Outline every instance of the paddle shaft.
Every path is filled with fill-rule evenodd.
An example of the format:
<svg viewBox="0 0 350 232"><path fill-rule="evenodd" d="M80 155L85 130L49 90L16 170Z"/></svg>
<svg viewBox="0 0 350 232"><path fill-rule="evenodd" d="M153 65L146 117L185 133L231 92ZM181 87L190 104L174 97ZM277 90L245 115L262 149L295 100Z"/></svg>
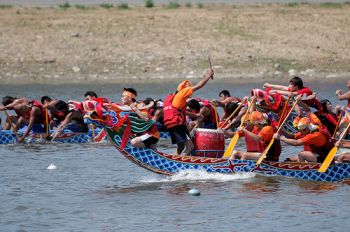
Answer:
<svg viewBox="0 0 350 232"><path fill-rule="evenodd" d="M339 147L335 146L330 151L322 164L319 169L318 172L325 172L328 168L334 157L337 152L338 148ZM349 123L343 132L340 136L338 141L339 145L340 143L347 133L350 127L350 123Z"/></svg>
<svg viewBox="0 0 350 232"><path fill-rule="evenodd" d="M233 116L234 115L243 107L243 105L247 100L248 99L244 99L242 102L231 114L224 122L219 128L222 128Z"/></svg>
<svg viewBox="0 0 350 232"><path fill-rule="evenodd" d="M48 109L45 109L45 115L46 129L46 139L49 134L49 122L48 117L49 119L48 113Z"/></svg>
<svg viewBox="0 0 350 232"><path fill-rule="evenodd" d="M339 127L340 122L342 118L342 116L344 112L344 110L342 110L340 116L339 114L339 119L338 119L336 127L333 134L333 139L336 135L336 133Z"/></svg>
<svg viewBox="0 0 350 232"><path fill-rule="evenodd" d="M288 119L288 118L297 104L298 104L299 100L299 99L295 101L295 102L286 116L281 124L280 124L278 129L276 133L279 133L285 123Z"/></svg>
<svg viewBox="0 0 350 232"><path fill-rule="evenodd" d="M219 122L218 117L218 113L217 108L215 103L214 102L213 107L215 112L216 126L218 129Z"/></svg>
<svg viewBox="0 0 350 232"><path fill-rule="evenodd" d="M291 93L285 103L285 105L283 109L279 120L277 126L280 127L280 125L282 121L282 120L284 117L284 115L288 107L289 102L293 95Z"/></svg>
<svg viewBox="0 0 350 232"><path fill-rule="evenodd" d="M223 158L227 158L231 155L238 140L239 136L240 135L236 132L234 136L231 140L230 143L223 156ZM247 111L242 118L241 121L240 127L242 127L249 112L253 104L253 99L250 104L247 110Z"/></svg>

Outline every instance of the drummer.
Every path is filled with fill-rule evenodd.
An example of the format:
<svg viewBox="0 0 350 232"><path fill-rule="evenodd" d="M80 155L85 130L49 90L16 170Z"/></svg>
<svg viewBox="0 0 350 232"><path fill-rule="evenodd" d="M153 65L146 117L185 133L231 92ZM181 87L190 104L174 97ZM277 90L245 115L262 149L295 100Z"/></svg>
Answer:
<svg viewBox="0 0 350 232"><path fill-rule="evenodd" d="M167 96L164 102L164 108L163 106L164 114L164 123L165 127L169 130L173 144L177 144L177 154L180 155L183 151L186 155L190 155L194 147L190 137L189 131L186 124L186 100L196 91L204 86L214 75L213 69L209 68L206 74L196 85L192 86L190 81L186 80L179 84L176 92Z"/></svg>
<svg viewBox="0 0 350 232"><path fill-rule="evenodd" d="M274 133L274 130L272 126L268 125L268 120L267 115L264 116L262 112L256 111L250 112L248 123L244 126L236 128L240 136L244 136L246 144L247 151L242 151L234 150L230 158L231 159L238 159L247 160L245 159L253 160L257 160L265 150L268 145L273 137ZM267 156L265 160L270 161L278 161L281 151L281 147L279 141L275 141L272 146L268 151Z"/></svg>

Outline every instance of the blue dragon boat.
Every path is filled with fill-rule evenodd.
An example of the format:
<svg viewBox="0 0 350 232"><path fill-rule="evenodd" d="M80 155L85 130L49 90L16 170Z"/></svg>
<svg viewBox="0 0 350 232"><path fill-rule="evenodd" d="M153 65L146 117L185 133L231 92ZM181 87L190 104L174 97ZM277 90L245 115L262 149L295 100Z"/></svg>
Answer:
<svg viewBox="0 0 350 232"><path fill-rule="evenodd" d="M186 156L170 154L146 148L137 148L130 145L130 135L133 130L134 122L130 119L129 115L119 110L117 106L108 106L103 106L103 111L98 118L92 116L91 112L84 117L92 123L104 126L108 136L111 142L123 156L139 166L159 174L172 175L179 172L189 170L203 170L210 173L219 173L231 175L238 173L255 173L263 175L276 176L281 176L310 181L341 182L350 182L350 163L334 164L330 165L326 172L322 173L318 172L321 163L273 162L264 162L256 166L256 161L246 160L232 160L220 158L212 158L193 156Z"/></svg>
<svg viewBox="0 0 350 232"><path fill-rule="evenodd" d="M101 130L96 129L94 133L90 129L88 132L84 133L73 132L69 130L64 130L62 134L56 138L51 142L58 143L92 143L93 141L93 134L97 135L100 131ZM9 130L0 130L0 145L18 144L17 143L17 139L16 135L13 131ZM23 143L26 144L37 144L50 142L43 138L45 134L39 133L32 133L25 139ZM159 136L163 139L171 138L170 137L169 133L165 132L161 132ZM110 141L106 138L102 140L106 142ZM18 135L22 135L24 133L18 132ZM55 131L49 131L52 133Z"/></svg>

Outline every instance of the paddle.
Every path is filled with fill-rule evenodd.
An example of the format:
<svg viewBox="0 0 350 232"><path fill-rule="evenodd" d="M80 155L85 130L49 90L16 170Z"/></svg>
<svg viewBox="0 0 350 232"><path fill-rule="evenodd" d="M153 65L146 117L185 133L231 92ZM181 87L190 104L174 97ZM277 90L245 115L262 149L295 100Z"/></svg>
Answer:
<svg viewBox="0 0 350 232"><path fill-rule="evenodd" d="M299 101L301 99L298 97L293 105L284 119L282 123L281 122L281 121L286 110L289 102L292 96L292 93L287 100L281 115L281 117L278 123L278 129L276 133L279 133L284 124L287 120L293 110ZM268 145L260 156L256 163L256 165L259 165L266 157L269 150L274 142L274 137L273 137Z"/></svg>
<svg viewBox="0 0 350 232"><path fill-rule="evenodd" d="M337 130L338 130L340 122L342 118L342 116L345 110L345 108L343 108L339 116L339 119L338 119L336 127L333 134L333 138L335 138Z"/></svg>
<svg viewBox="0 0 350 232"><path fill-rule="evenodd" d="M215 103L214 102L213 106L215 113L216 125L217 129L219 125L218 117L218 113L217 108Z"/></svg>
<svg viewBox="0 0 350 232"><path fill-rule="evenodd" d="M231 140L228 147L225 152L223 156L223 158L229 158L227 157L231 156L232 152L233 151L236 144L238 140L239 136L240 135L236 132L234 136ZM254 101L255 97L253 97L247 110L243 117L242 116L240 127L243 126L244 123L246 118L249 113L250 110L253 104L253 99Z"/></svg>
<svg viewBox="0 0 350 232"><path fill-rule="evenodd" d="M242 108L245 102L247 102L248 99L246 98L244 98L240 105L233 111L229 117L227 117L223 124L220 126L218 127L220 128L224 127L229 120Z"/></svg>
<svg viewBox="0 0 350 232"><path fill-rule="evenodd" d="M338 146L334 146L329 152L326 158L323 162L319 169L318 168L318 172L325 172L328 168L334 157L338 150ZM338 143L339 145L341 141L345 136L350 127L350 123L349 123L346 128L343 132L339 138Z"/></svg>
<svg viewBox="0 0 350 232"><path fill-rule="evenodd" d="M48 138L49 134L49 122L48 117L49 119L48 114L48 109L45 109L45 120L46 126L45 137Z"/></svg>

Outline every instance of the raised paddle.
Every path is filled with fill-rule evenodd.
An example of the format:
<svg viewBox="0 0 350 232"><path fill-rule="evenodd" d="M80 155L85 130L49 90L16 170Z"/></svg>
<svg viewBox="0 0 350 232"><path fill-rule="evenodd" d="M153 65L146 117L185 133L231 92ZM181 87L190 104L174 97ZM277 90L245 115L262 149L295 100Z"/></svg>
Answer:
<svg viewBox="0 0 350 232"><path fill-rule="evenodd" d="M318 168L318 172L325 172L328 168L334 157L338 150L338 146L334 146L329 152L326 158L323 162L319 169ZM339 138L338 143L339 145L341 141L345 136L350 127L350 123L349 123L346 128L343 132Z"/></svg>
<svg viewBox="0 0 350 232"><path fill-rule="evenodd" d="M228 147L225 152L223 156L223 158L229 158L227 157L231 156L232 152L233 151L238 140L239 136L238 132L236 132L234 136L231 140ZM240 128L243 125L247 116L248 115L251 108L253 104L255 97L253 97L248 108L246 112L243 116L241 120Z"/></svg>
<svg viewBox="0 0 350 232"><path fill-rule="evenodd" d="M282 112L281 117L278 123L278 129L276 133L279 133L284 124L287 120L293 110L299 101L301 99L298 97L293 105L284 119L282 123L281 124L281 119L282 119L288 105L289 100L291 99L292 95L290 95L290 96L287 100L284 108ZM266 157L269 150L274 142L274 137L273 137L268 145L260 156L256 163L256 165L259 165Z"/></svg>

